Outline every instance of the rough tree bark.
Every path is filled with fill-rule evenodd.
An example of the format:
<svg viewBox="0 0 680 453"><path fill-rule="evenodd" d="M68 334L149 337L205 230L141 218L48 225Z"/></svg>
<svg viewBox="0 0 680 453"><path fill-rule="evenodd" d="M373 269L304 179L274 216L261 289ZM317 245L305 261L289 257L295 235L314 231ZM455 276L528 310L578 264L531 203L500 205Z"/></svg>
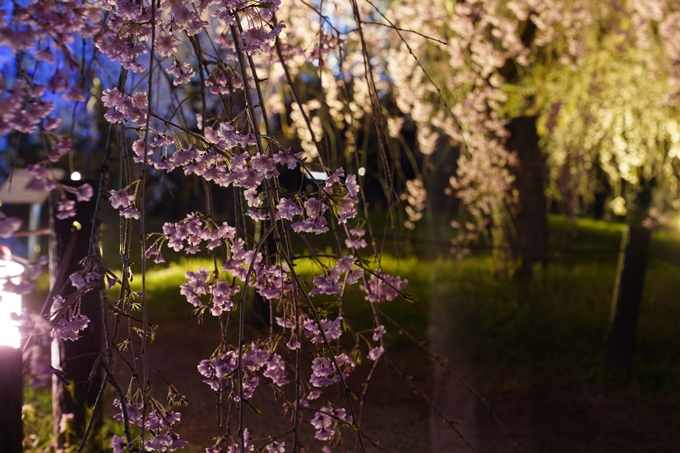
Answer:
<svg viewBox="0 0 680 453"><path fill-rule="evenodd" d="M513 251L512 255L518 262L516 275L521 276L529 275L534 265L540 264L545 268L548 264L548 242L547 201L545 193L546 174L545 161L538 144L539 139L536 130L536 118L532 116L524 116L512 119L508 127L510 135L506 145L509 150L516 153L519 164L514 172L515 178L515 188L518 192L519 202L513 224L515 233L511 245Z"/></svg>
<svg viewBox="0 0 680 453"><path fill-rule="evenodd" d="M620 374L628 372L632 366L636 332L642 297L651 239L651 230L639 225L627 227L622 242L613 299L612 314L612 323L607 345L607 350L605 358L605 370L612 374Z"/></svg>
<svg viewBox="0 0 680 453"><path fill-rule="evenodd" d="M102 376L99 370L92 371L95 362L102 348L101 315L98 291L91 291L83 296L80 303L80 313L91 319L89 325L81 334L81 339L75 342L54 339L52 346L52 366L62 371L69 383L67 387L57 376L53 376L53 409L54 433L58 449L79 441L83 436L102 381ZM80 261L88 255L92 216L95 208L94 198L89 202L78 202L76 217L60 220L56 218L57 191L54 191L51 207L51 224L50 265L51 283L58 288L75 272L81 270ZM60 281L55 281L58 274L58 268L66 251L71 235L75 235L75 242L70 260L66 263L67 269L61 274L66 277ZM73 418L69 423L67 432L60 432L61 419L71 417L67 414L73 414ZM76 290L73 286L68 285L61 294L65 299ZM101 423L101 413L95 415L95 434ZM85 451L97 451L91 445Z"/></svg>

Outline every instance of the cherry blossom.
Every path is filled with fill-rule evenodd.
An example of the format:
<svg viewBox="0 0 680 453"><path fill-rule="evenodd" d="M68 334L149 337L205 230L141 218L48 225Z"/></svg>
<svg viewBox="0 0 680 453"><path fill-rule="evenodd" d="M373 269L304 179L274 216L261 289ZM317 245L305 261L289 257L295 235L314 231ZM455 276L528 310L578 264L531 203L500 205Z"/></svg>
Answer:
<svg viewBox="0 0 680 453"><path fill-rule="evenodd" d="M310 422L315 429L316 429L315 438L324 441L330 441L336 433L338 423L341 422L352 424L352 417L347 414L345 409L341 408L333 408L330 406L326 406L316 412L314 417Z"/></svg>
<svg viewBox="0 0 680 453"><path fill-rule="evenodd" d="M361 285L360 287L366 294L366 300L373 303L379 303L392 300L398 296L400 291L405 288L407 281L399 277L389 275L380 273L381 274L371 274L367 281L368 285Z"/></svg>
<svg viewBox="0 0 680 453"><path fill-rule="evenodd" d="M89 319L81 314L77 314L70 318L71 319L62 318L58 320L54 327L54 335L63 340L74 341L79 340L79 332L85 330L89 324Z"/></svg>
<svg viewBox="0 0 680 453"><path fill-rule="evenodd" d="M386 331L385 327L382 325L380 325L373 330L373 335L372 337L373 341L380 341L381 338L385 335Z"/></svg>
<svg viewBox="0 0 680 453"><path fill-rule="evenodd" d="M182 308L196 315L200 327L207 312L226 330L212 356L197 361L196 371L229 410L243 411L257 394L272 390L283 412L302 429L313 429L329 450L343 426L355 424L348 408L315 405L330 385L344 385L362 351L343 346L359 339L342 307L345 289L354 285L365 289L369 304L394 299L407 282L380 272L366 274L371 257L361 255L369 243L359 209L362 205L360 184L352 158L359 146L351 141L359 121L373 111L365 75L354 32L335 34L314 9L285 0L262 3L208 0L192 4L169 0L154 3L119 0L83 2L49 0L15 4L0 18L0 41L35 67L19 62L21 77L0 81L0 136L15 130L44 147L29 168L38 183L58 194L57 217L72 218L82 202L92 201L99 211L105 196L120 217L122 243L118 262L93 245L80 270L68 277L76 296L55 296L46 323L54 337L74 342L91 322L80 311L79 293L104 284L120 293L108 301L112 316L131 325L105 347L110 351L134 351L129 360L112 363L137 370L152 336L134 310L153 301L130 287L140 278L131 266L141 257L142 271L176 254L210 256L214 265L185 270L186 281L175 290L189 302ZM112 436L113 452L132 450L173 451L183 447L174 395L165 407L153 396L167 389L151 388L137 372L116 396L114 420L143 428L139 438ZM149 194L161 184L189 178L212 199L164 223L160 231L150 231ZM77 162L83 143L97 143L106 140L107 160L97 175L104 185L70 187L55 180L52 169ZM253 439L246 428L239 436L214 436L206 452L285 451L284 441L274 437ZM253 293L272 311L270 331L234 343L232 335ZM403 113L415 118L420 151L430 152L452 125L443 120L428 130L421 127L435 112L413 104ZM299 78L305 65L319 68L319 95L293 100L290 83ZM341 169L322 149L330 130L343 132L337 136L348 165ZM328 177L323 181L310 180L312 189L284 187L284 172L310 176L320 168ZM101 106L111 132L95 138L94 127L81 127L80 108L90 120ZM337 242L337 251L302 250L296 243L332 231L327 240ZM484 55L484 43L473 42L474 62L492 75L501 57ZM133 256L128 221L143 218L140 257ZM383 351L384 329L376 318L369 358L375 361ZM20 227L16 218L0 220L0 236L10 236ZM295 380L290 377L296 354L310 354L312 365L295 370ZM296 269L300 259L314 261L313 276L300 276ZM225 222L217 208L233 201L235 212ZM302 413L289 413L305 406L315 412L310 424ZM73 118L61 114L63 103L77 106ZM331 69L346 51L351 51L347 66ZM339 23L350 25L356 20L346 15ZM367 31L366 37L376 41L380 36ZM385 78L375 72L384 92ZM338 19L349 9L337 8ZM300 139L281 138L290 132ZM270 126L279 121L281 133ZM96 230L91 243L100 241ZM390 48L380 43L374 50ZM120 341L129 331L136 334Z"/></svg>
<svg viewBox="0 0 680 453"><path fill-rule="evenodd" d="M334 357L334 360L330 360L324 357L318 357L313 360L312 365L312 375L309 382L315 387L326 387L340 381L341 377L345 378L349 376L349 372L356 366L355 362L344 353Z"/></svg>
<svg viewBox="0 0 680 453"><path fill-rule="evenodd" d="M0 238L7 238L11 236L21 227L22 221L15 217L11 217L7 218L0 219Z"/></svg>
<svg viewBox="0 0 680 453"><path fill-rule="evenodd" d="M298 205L291 200L284 197L282 197L279 202L279 204L276 209L277 216L277 220L280 219L292 220L296 216L302 215L302 211Z"/></svg>
<svg viewBox="0 0 680 453"><path fill-rule="evenodd" d="M140 219L141 215L140 211L136 209L132 208L126 208L122 210L121 209L120 214L121 216L126 218L133 219Z"/></svg>
<svg viewBox="0 0 680 453"><path fill-rule="evenodd" d="M384 352L384 348L381 346L377 346L379 347L372 348L369 352L367 356L370 360L375 361L379 359Z"/></svg>
<svg viewBox="0 0 680 453"><path fill-rule="evenodd" d="M63 199L59 201L57 208L57 213L56 217L61 220L76 216L75 205L75 201L70 200L66 199Z"/></svg>
<svg viewBox="0 0 680 453"><path fill-rule="evenodd" d="M361 228L354 228L349 230L349 237L345 240L345 244L348 248L355 249L360 249L366 247L367 243L363 237L365 234L365 230Z"/></svg>
<svg viewBox="0 0 680 453"><path fill-rule="evenodd" d="M129 195L125 189L118 190L109 190L110 197L109 198L112 206L116 209L129 207L134 200L135 199L134 195Z"/></svg>
<svg viewBox="0 0 680 453"><path fill-rule="evenodd" d="M127 445L127 442L126 442L124 437L119 437L121 436L114 435L112 438L112 444L113 452L116 453L124 453L124 450Z"/></svg>
<svg viewBox="0 0 680 453"><path fill-rule="evenodd" d="M75 189L74 193L78 202L86 202L91 199L93 195L93 191L92 187L88 184L83 184Z"/></svg>
<svg viewBox="0 0 680 453"><path fill-rule="evenodd" d="M285 453L285 442L279 442L275 441L271 443L266 445L265 449L266 449L267 453Z"/></svg>

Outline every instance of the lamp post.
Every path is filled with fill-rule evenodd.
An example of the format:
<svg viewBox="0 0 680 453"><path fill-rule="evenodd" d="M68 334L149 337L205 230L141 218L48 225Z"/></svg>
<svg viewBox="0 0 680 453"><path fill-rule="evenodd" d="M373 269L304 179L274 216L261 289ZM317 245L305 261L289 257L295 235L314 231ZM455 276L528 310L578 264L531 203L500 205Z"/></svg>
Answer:
<svg viewBox="0 0 680 453"><path fill-rule="evenodd" d="M22 449L23 430L21 414L23 397L22 374L22 352L20 348L21 338L18 323L12 315L21 313L21 295L4 291L5 283L19 277L24 272L24 267L18 263L10 261L0 260L0 451L4 453L20 453Z"/></svg>

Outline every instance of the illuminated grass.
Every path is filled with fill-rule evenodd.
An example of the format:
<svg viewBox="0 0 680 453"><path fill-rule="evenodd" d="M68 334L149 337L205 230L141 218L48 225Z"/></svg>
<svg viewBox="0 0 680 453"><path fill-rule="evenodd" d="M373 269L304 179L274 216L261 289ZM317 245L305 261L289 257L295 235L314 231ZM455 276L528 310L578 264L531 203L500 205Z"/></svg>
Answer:
<svg viewBox="0 0 680 453"><path fill-rule="evenodd" d="M564 220L552 218L553 237L567 237L573 247L609 247L614 251L604 259L598 255L557 256L545 272L539 269L532 280L521 284L494 280L492 262L488 255L473 256L461 261L448 258L430 259L383 257L380 263L383 271L410 280L404 291L414 297L408 301L402 298L380 304L381 309L417 338L426 340L433 318L448 320L446 332L432 342L446 343L473 361L539 371L544 374L578 380L599 379L609 326L618 247L624 226L595 221L577 221L575 235L567 235ZM636 343L636 354L632 382L642 387L671 389L680 377L680 366L674 358L680 356L680 344L677 340L676 327L680 319L680 306L677 301L680 267L658 260L653 251L648 270ZM186 281L185 271L214 266L208 259L185 259L162 268L151 269L147 275L148 294L151 310L162 318L186 319L193 309L179 293L179 286ZM371 329L373 321L370 306L363 300L364 294L357 287L346 290L343 306L347 319L355 330ZM308 283L320 270L319 264L310 258L295 260L295 271ZM394 348L407 348L411 341L386 322L389 331L388 344ZM653 247L665 249L678 245L677 233L660 234L653 242ZM322 307L335 307L331 297L314 299ZM133 287L139 291L141 281L137 275ZM368 263L374 269L378 263Z"/></svg>

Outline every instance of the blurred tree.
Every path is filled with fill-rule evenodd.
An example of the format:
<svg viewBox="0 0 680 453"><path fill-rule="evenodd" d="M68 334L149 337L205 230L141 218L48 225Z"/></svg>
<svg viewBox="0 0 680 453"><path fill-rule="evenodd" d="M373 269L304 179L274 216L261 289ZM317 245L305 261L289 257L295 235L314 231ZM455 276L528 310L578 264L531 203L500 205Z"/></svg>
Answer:
<svg viewBox="0 0 680 453"><path fill-rule="evenodd" d="M676 5L665 1L550 1L466 1L435 0L429 1L390 1L381 20L386 22L385 66L399 110L417 125L419 152L432 155L440 133L462 148L455 177L451 178L452 190L468 209L468 222L458 222L459 233L455 243L463 253L467 242L492 226L493 243L501 250L515 251L504 254L512 273L519 258L523 270L547 261L546 198L535 193L546 188L549 199L571 214L582 212L594 201L594 194L608 192L606 206L614 217L651 224L669 208L678 209L678 147L677 77L679 14ZM539 139L543 156L537 152ZM541 170L544 160L549 167Z"/></svg>

